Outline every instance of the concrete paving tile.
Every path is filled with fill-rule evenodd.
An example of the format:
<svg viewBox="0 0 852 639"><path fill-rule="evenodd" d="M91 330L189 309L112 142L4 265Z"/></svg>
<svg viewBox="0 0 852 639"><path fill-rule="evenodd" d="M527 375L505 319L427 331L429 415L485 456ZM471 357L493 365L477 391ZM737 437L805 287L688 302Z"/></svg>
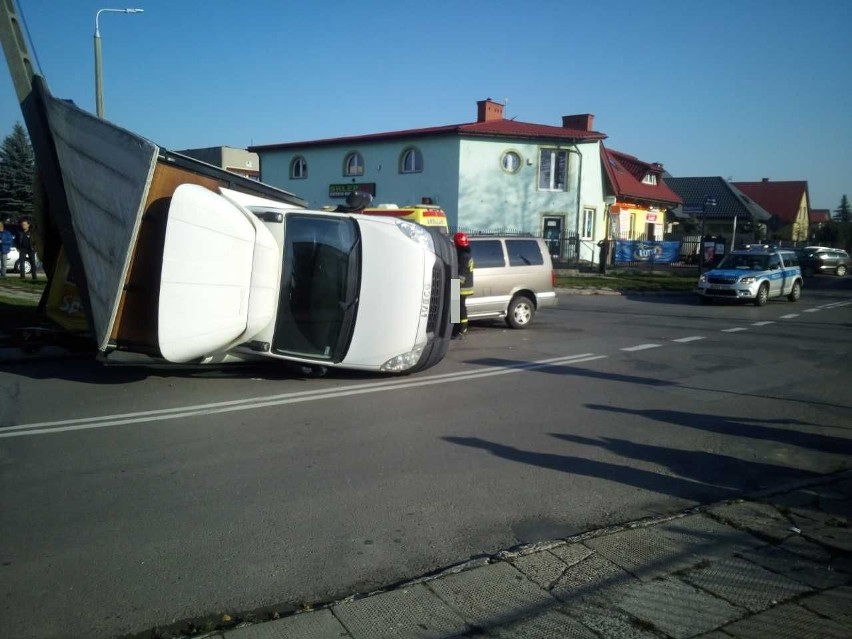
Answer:
<svg viewBox="0 0 852 639"><path fill-rule="evenodd" d="M699 557L693 554L690 549L694 544L671 538L655 527L644 527L620 532L588 540L587 544L609 560L645 581L686 569L698 563Z"/></svg>
<svg viewBox="0 0 852 639"><path fill-rule="evenodd" d="M824 591L813 596L802 599L799 603L806 608L841 624L852 631L852 587L846 586Z"/></svg>
<svg viewBox="0 0 852 639"><path fill-rule="evenodd" d="M720 630L718 630L705 634L701 635L694 639L731 639L731 636L727 634Z"/></svg>
<svg viewBox="0 0 852 639"><path fill-rule="evenodd" d="M802 533L805 538L813 541L838 551L846 553L852 553L852 528L829 526L818 526L802 528Z"/></svg>
<svg viewBox="0 0 852 639"><path fill-rule="evenodd" d="M810 591L811 587L765 569L743 559L732 558L713 562L706 567L682 574L683 579L728 601L747 608L753 612L757 612L798 595Z"/></svg>
<svg viewBox="0 0 852 639"><path fill-rule="evenodd" d="M830 568L830 563L818 563L785 549L780 546L768 545L753 551L742 553L742 557L765 568L817 589L823 589L842 585L847 582L848 576Z"/></svg>
<svg viewBox="0 0 852 639"><path fill-rule="evenodd" d="M463 620L440 599L423 584L418 584L411 587L392 591L344 603L334 606L332 610L334 614L351 634L354 639L440 639L465 632L467 627Z"/></svg>
<svg viewBox="0 0 852 639"><path fill-rule="evenodd" d="M708 516L699 514L662 523L654 528L667 536L690 548L693 553L705 559L714 558L723 558L738 552L752 549L765 543L747 532L718 522Z"/></svg>
<svg viewBox="0 0 852 639"><path fill-rule="evenodd" d="M543 588L547 590L558 580L568 567L563 561L547 551L541 551L529 555L518 557L512 560L513 565L531 579Z"/></svg>
<svg viewBox="0 0 852 639"><path fill-rule="evenodd" d="M821 617L795 604L785 604L746 618L724 627L723 631L736 639L849 639L852 635L842 626L833 621Z"/></svg>
<svg viewBox="0 0 852 639"><path fill-rule="evenodd" d="M565 605L565 612L579 621L585 626L595 631L599 635L608 639L659 639L660 635L652 630L648 624L639 620L635 619L613 607L602 607L585 604L579 604L574 606Z"/></svg>
<svg viewBox="0 0 852 639"><path fill-rule="evenodd" d="M329 610L321 610L316 612L303 613L273 621L266 622L229 631L224 633L225 639L337 639L350 638L351 636Z"/></svg>
<svg viewBox="0 0 852 639"><path fill-rule="evenodd" d="M577 621L565 614L556 610L549 610L544 613L497 628L491 630L489 634L498 639L598 639L597 635Z"/></svg>
<svg viewBox="0 0 852 639"><path fill-rule="evenodd" d="M555 605L556 601L545 591L508 563L501 562L451 575L428 582L428 587L470 624L481 627L490 627L499 626L544 610Z"/></svg>
<svg viewBox="0 0 852 639"><path fill-rule="evenodd" d="M572 604L581 602L607 604L619 598L625 590L639 583L637 579L627 572L598 553L594 553L568 569L551 590L551 594L563 601Z"/></svg>
<svg viewBox="0 0 852 639"><path fill-rule="evenodd" d="M792 535L791 522L776 508L768 504L756 502L743 502L739 503L720 506L709 510L711 514L739 529L751 532L757 536L776 541L780 541Z"/></svg>
<svg viewBox="0 0 852 639"><path fill-rule="evenodd" d="M677 578L667 578L642 584L627 591L623 598L618 604L619 608L676 639L684 639L716 629L733 620L742 616L742 611L723 600L701 591Z"/></svg>
<svg viewBox="0 0 852 639"><path fill-rule="evenodd" d="M552 548L548 551L559 557L566 565L571 566L581 561L593 553L591 549L581 543L572 543Z"/></svg>
<svg viewBox="0 0 852 639"><path fill-rule="evenodd" d="M809 541L800 535L797 534L781 542L778 547L820 564L828 564L832 559L832 554L822 546Z"/></svg>

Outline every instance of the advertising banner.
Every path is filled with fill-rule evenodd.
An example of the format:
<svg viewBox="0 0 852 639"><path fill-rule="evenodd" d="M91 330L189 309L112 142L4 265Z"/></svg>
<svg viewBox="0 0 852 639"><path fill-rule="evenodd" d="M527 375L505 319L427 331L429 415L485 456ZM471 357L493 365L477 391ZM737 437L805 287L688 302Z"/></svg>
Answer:
<svg viewBox="0 0 852 639"><path fill-rule="evenodd" d="M680 259L680 241L650 241L628 240L615 240L615 262L649 262L664 263L675 262Z"/></svg>

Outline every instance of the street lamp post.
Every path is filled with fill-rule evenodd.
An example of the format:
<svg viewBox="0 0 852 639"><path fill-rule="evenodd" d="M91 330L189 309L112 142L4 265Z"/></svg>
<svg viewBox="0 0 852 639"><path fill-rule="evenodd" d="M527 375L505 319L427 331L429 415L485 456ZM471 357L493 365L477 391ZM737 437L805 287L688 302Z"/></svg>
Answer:
<svg viewBox="0 0 852 639"><path fill-rule="evenodd" d="M716 206L716 199L710 195L706 195L703 203L702 214L701 234L700 238L699 269L699 275L703 274L705 262L704 255L705 257L705 249L704 244L706 216L708 208Z"/></svg>
<svg viewBox="0 0 852 639"><path fill-rule="evenodd" d="M103 104L103 90L101 40L99 29L99 15L104 12L125 13L141 13L145 11L140 8L131 8L119 9L105 8L97 11L96 14L94 40L95 71L96 112L98 117L103 118L104 113Z"/></svg>

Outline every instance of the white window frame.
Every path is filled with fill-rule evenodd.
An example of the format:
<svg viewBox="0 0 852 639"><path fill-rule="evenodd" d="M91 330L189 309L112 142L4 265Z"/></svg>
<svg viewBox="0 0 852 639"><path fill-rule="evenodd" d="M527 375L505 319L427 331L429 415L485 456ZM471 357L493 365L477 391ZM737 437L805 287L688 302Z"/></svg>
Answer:
<svg viewBox="0 0 852 639"><path fill-rule="evenodd" d="M520 153L512 149L510 149L503 152L500 158L500 165L503 171L510 174L516 174L520 169L523 161ZM507 160L513 157L515 162L514 166L507 166Z"/></svg>
<svg viewBox="0 0 852 639"><path fill-rule="evenodd" d="M582 222L580 230L580 239L586 240L590 240L594 238L596 215L597 212L595 208L589 207L583 207L582 212Z"/></svg>
<svg viewBox="0 0 852 639"><path fill-rule="evenodd" d="M401 154L399 172L403 174L419 173L423 172L423 161L422 152L416 147L411 146L404 149ZM410 157L412 160L412 166L408 167Z"/></svg>
<svg viewBox="0 0 852 639"><path fill-rule="evenodd" d="M364 162L363 157L358 151L352 151L345 156L344 163L344 176L348 177L363 176L364 174Z"/></svg>
<svg viewBox="0 0 852 639"><path fill-rule="evenodd" d="M290 179L306 179L308 175L308 167L307 162L303 156L297 156L291 161L290 174Z"/></svg>
<svg viewBox="0 0 852 639"><path fill-rule="evenodd" d="M567 186L568 170L568 151L563 149L548 147L539 149L539 166L537 186L539 191L556 192L564 192L568 190ZM562 184L560 188L557 172L553 167L559 167L559 156L564 157L564 174L562 177ZM549 173L545 176L545 170ZM546 163L549 168L545 169ZM547 157L547 164L545 161L545 157ZM543 180L544 176L547 180ZM546 185L542 184L546 181Z"/></svg>
<svg viewBox="0 0 852 639"><path fill-rule="evenodd" d="M656 186L658 182L657 181L657 175L650 173L645 175L642 181L645 184L652 185Z"/></svg>

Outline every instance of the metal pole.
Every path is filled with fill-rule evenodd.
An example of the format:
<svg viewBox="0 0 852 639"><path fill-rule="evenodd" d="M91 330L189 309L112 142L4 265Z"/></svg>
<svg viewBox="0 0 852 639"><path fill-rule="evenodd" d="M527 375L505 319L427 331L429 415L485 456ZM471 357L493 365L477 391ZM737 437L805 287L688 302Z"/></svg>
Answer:
<svg viewBox="0 0 852 639"><path fill-rule="evenodd" d="M734 216L732 237L731 250L733 250L736 248L735 244L737 225L737 215Z"/></svg>
<svg viewBox="0 0 852 639"><path fill-rule="evenodd" d="M103 99L102 59L101 46L101 38L97 26L94 37L95 72L95 85L96 107L96 113L99 118L103 118L104 114Z"/></svg>

